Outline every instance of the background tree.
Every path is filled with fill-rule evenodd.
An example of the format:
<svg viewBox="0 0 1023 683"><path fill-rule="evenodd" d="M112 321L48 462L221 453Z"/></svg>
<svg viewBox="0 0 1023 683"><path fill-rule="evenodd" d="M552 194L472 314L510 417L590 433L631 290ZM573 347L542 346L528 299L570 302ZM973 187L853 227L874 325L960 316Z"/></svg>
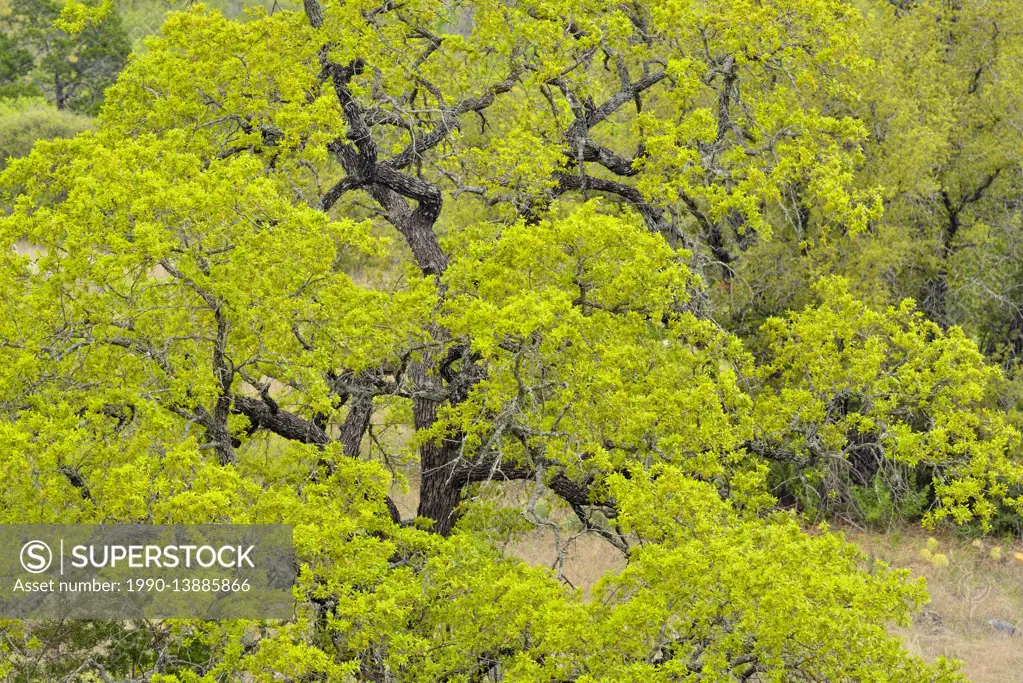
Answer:
<svg viewBox="0 0 1023 683"><path fill-rule="evenodd" d="M850 89L818 100L821 111L851 115L867 127L854 185L879 190L884 213L861 229L821 225L826 216L794 199L788 210L774 215L774 240L759 242L733 261L734 275L726 286L710 287L715 310L725 326L748 340L757 340L763 321L815 302L814 286L822 276L844 275L858 298L879 309L912 297L929 318L944 328L959 326L979 344L986 355L1015 376L1020 218L1018 210L1020 154L1020 29L1018 8L1012 3L884 2L855 2L863 13L863 54L873 60L873 68L843 72ZM931 471L866 467L867 481L839 485L838 472L797 472L787 465L776 472L778 490L789 501L811 511L822 501L852 500L843 515L862 521L867 514L920 516L930 498ZM1019 407L1019 386L1006 382L992 398L1011 416Z"/></svg>
<svg viewBox="0 0 1023 683"><path fill-rule="evenodd" d="M33 66L32 54L20 46L14 37L0 34L0 97L11 98L39 93L31 84L26 82L25 75L29 73Z"/></svg>
<svg viewBox="0 0 1023 683"><path fill-rule="evenodd" d="M0 42L0 85L5 78L22 89L37 89L46 95L58 110L69 109L79 113L94 114L100 110L104 91L114 80L127 61L130 46L117 13L111 13L104 21L96 23L75 34L70 34L54 25L64 5L56 0L11 0L6 10L0 14L0 30L4 34ZM26 91L11 94L32 94Z"/></svg>
<svg viewBox="0 0 1023 683"><path fill-rule="evenodd" d="M962 3L928 1L907 3L859 2L867 20L860 26L865 54L873 60L876 68L848 72L852 95L821 102L823 110L848 112L868 128L856 185L881 191L884 215L861 232L830 231L827 242L816 240L812 233L779 222L778 239L738 267L740 286L725 304L751 334L766 317L810 300L813 281L823 273L847 274L862 298L881 304L914 298L931 319L943 326L960 325L981 342L986 353L1012 364L1018 281L1013 264L1019 233L1020 101L1023 85L1019 79L1021 29L1018 8L1011 2ZM811 212L805 213L809 227L819 219Z"/></svg>
<svg viewBox="0 0 1023 683"><path fill-rule="evenodd" d="M869 48L880 66L867 93L886 93L864 97L864 116L872 128L866 173L886 187L886 217L879 229L885 239L900 243L898 260L887 259L889 288L895 297L913 296L934 321L946 327L955 323L975 330L991 354L1013 334L1011 306L1012 276L1001 266L1018 233L1016 201L1020 188L1019 169L1023 154L1018 135L1023 84L1018 78L1023 28L1014 4L997 2L976 4L922 2L902 10L879 3L872 21L873 44ZM1016 355L1010 343L1009 357Z"/></svg>

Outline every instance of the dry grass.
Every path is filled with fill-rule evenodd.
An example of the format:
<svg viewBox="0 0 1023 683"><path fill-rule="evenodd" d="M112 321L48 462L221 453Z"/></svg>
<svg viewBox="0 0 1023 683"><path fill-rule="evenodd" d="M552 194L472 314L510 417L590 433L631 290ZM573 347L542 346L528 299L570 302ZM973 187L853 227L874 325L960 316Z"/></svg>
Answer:
<svg viewBox="0 0 1023 683"><path fill-rule="evenodd" d="M897 567L910 569L913 575L926 577L931 602L910 628L893 628L910 650L929 660L943 656L963 661L963 672L975 683L1023 683L1023 633L1014 636L997 631L987 624L992 619L1023 626L1023 543L1002 543L985 539L979 547L950 535L935 535L938 545L937 552L948 558L948 567L939 566L920 555L927 546L928 535L918 530L897 530L886 535L847 532L848 539L858 544L864 551ZM996 546L1001 549L1001 559L993 558L991 552Z"/></svg>
<svg viewBox="0 0 1023 683"><path fill-rule="evenodd" d="M617 571L625 567L625 561L621 554L606 541L593 534L579 536L567 543L571 537L562 537L564 562L561 568L563 577L571 586L581 589L587 598L594 584L608 572ZM557 569L559 558L552 532L540 532L528 538L517 541L506 547L506 552L534 566L544 566Z"/></svg>

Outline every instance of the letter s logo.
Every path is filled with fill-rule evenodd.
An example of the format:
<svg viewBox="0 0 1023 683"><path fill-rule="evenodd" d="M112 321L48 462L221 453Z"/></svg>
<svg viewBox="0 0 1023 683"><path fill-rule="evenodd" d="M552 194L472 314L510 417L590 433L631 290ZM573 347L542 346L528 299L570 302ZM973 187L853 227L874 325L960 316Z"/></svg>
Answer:
<svg viewBox="0 0 1023 683"><path fill-rule="evenodd" d="M41 541L36 540L27 542L23 547L21 551L20 558L22 566L27 572L35 574L45 572L50 566L52 562L52 553L48 545Z"/></svg>

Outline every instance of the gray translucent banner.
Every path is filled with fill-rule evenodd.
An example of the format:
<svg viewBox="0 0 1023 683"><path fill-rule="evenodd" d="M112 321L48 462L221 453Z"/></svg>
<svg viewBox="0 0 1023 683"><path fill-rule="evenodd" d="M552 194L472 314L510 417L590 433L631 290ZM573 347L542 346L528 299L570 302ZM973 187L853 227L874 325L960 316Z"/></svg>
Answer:
<svg viewBox="0 0 1023 683"><path fill-rule="evenodd" d="M131 619L136 618L287 619L294 615L292 588L298 569L292 541L292 527L285 525L0 525L0 618L41 619Z"/></svg>

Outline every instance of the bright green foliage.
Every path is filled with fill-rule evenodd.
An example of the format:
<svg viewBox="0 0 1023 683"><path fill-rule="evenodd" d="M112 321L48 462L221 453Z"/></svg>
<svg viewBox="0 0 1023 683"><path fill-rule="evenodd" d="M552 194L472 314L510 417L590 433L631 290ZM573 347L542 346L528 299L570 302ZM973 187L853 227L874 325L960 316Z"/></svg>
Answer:
<svg viewBox="0 0 1023 683"><path fill-rule="evenodd" d="M451 179L463 197L482 195L494 206L509 209L546 204L553 196L588 188L635 204L650 226L679 240L689 233L714 241L770 230L763 207L777 205L786 192L798 191L833 220L857 230L874 211L873 197L847 187L856 156L848 150L864 133L853 119L825 116L803 100L841 87L831 74L861 65L854 51L856 12L832 0L813 4L661 3L635 16L599 3L510 7L503 3L474 3L446 8L434 2L366 17L375 3L328 4L324 28L312 31L304 17L285 11L242 24L199 12L173 16L162 30L167 39L148 44L149 58L134 66L117 87L116 113L109 117L118 130L186 128L196 133L192 143L207 153L255 148L283 171L293 168L304 184L318 180L325 157L324 144L339 134L338 101L328 84L319 79L318 46L327 41L340 64L355 54L373 67L353 79L350 94L380 122L379 148L406 165L414 159ZM445 31L472 16L471 31ZM775 77L786 70L801 75L795 82ZM431 153L440 140L445 143L442 156ZM639 112L632 102L646 96ZM485 109L474 122L466 115ZM745 16L742 29L730 21Z"/></svg>
<svg viewBox="0 0 1023 683"><path fill-rule="evenodd" d="M723 324L747 339L755 337L764 321L818 301L813 286L822 277L842 275L857 298L880 311L911 297L926 316L945 330L955 325L976 342L984 354L1010 371L1010 379L985 398L1019 429L1020 397L1018 359L1023 318L1019 299L1021 214L1020 137L1023 85L1020 66L1023 26L1016 2L902 2L867 0L853 3L863 12L861 53L873 60L872 68L842 73L849 95L820 101L824 110L851 114L867 128L854 185L880 191L885 213L862 231L816 230L821 217L808 206L774 216L774 241L757 243L731 262L733 274L709 289ZM778 467L775 473L786 498L815 509L850 508L848 490L855 501L851 515L880 519L894 515L916 518L920 498L930 496L931 470L925 462L920 468L881 468L880 477L870 479L871 467L852 483ZM989 519L1001 526L1010 525L1016 514L1006 510ZM834 491L839 499L820 499Z"/></svg>
<svg viewBox="0 0 1023 683"><path fill-rule="evenodd" d="M1019 435L1002 414L985 406L996 372L957 327L945 332L926 319L907 302L878 313L853 298L842 280L824 280L816 289L822 305L767 322L762 331L763 361L757 370L770 390L760 396L756 415L757 433L754 449L767 454L780 447L788 452L781 458L801 471L817 468L825 476L816 488L819 508L849 505L849 484L867 485L878 473L889 487L905 475L905 468L925 468L934 478L935 494L942 505L933 514L938 519L950 515L962 523L976 516L988 521L996 511L990 495L997 501L1020 484L1021 469L1012 456L1019 444Z"/></svg>
<svg viewBox="0 0 1023 683"><path fill-rule="evenodd" d="M750 426L743 416L750 410L750 399L739 388L735 365L746 362L738 341L685 310L692 277L683 260L687 254L673 252L659 236L649 234L640 224L603 215L590 203L564 220L527 225L520 222L488 238L495 226L482 226L471 251L448 269L445 326L455 340L463 340L486 364L488 377L466 401L448 411L434 429L460 431L475 455L518 463L548 460L571 471L610 470L634 460L675 462L697 476L727 482L734 467L744 467L734 456Z"/></svg>
<svg viewBox="0 0 1023 683"><path fill-rule="evenodd" d="M160 683L227 680L524 681L959 681L950 663L923 664L884 632L888 621L905 622L925 598L922 586L883 566L867 567L857 551L826 529L803 530L794 515L778 510L767 481L773 467L785 466L829 491L854 482L851 473L923 468L934 478L933 518L988 520L998 503L1015 504L1017 433L985 403L997 374L958 328L945 332L905 305L874 309L859 301L842 280L823 279L815 306L768 321L752 341L736 337L708 315L706 259L769 240L776 217L798 208L816 216L817 237L863 233L877 216L876 191L853 183L865 126L817 103L856 97L848 84L865 68L854 9L834 0L705 3L662 0L631 9L600 2L408 2L398 7L354 0L230 21L200 7L173 16L110 90L96 130L40 144L0 176L10 213L0 218L0 412L0 522L277 522L293 524L301 568L294 619L282 623L186 621L76 625L67 635L46 624L0 623L1 666L38 681L74 674L146 677ZM534 528L598 535L629 558L628 568L603 579L591 601L559 582L560 572L529 568L499 553L499 543ZM421 495L415 517L403 519L388 497L392 476L382 462L402 461ZM385 420L401 430L403 442L381 442L374 430ZM531 498L515 508L507 481Z"/></svg>
<svg viewBox="0 0 1023 683"><path fill-rule="evenodd" d="M634 553L628 568L618 576L606 579L600 588L601 614L608 649L632 651L639 661L617 669L611 680L733 680L764 673L763 680L790 680L784 671L799 671L810 680L915 681L930 675L939 680L952 674L943 661L930 671L918 662L906 661L878 623L885 618L907 623L912 610L926 599L921 580L907 592L906 572L890 572L880 565L872 575L858 571L862 558L858 552L823 529L808 535L787 514L765 519L744 519L722 502L712 487L697 483L675 468L665 467L646 474L634 471L629 479L617 474L610 488L623 503L621 523L648 543ZM670 651L675 659L661 671L655 666L657 647L670 642L675 633L685 633L692 645ZM695 678L689 670L691 661L705 662L702 678ZM836 653L827 644L840 640L850 649Z"/></svg>
<svg viewBox="0 0 1023 683"><path fill-rule="evenodd" d="M721 298L737 328L750 335L764 319L812 301L812 284L823 274L844 274L859 297L881 307L912 297L932 320L944 327L959 325L979 342L984 353L1011 367L1021 348L1020 282L1021 184L1023 105L1023 15L1013 0L976 2L860 0L854 3L863 13L861 54L873 61L871 68L842 73L852 95L820 102L824 110L848 113L866 127L862 161L856 173L855 187L879 190L885 212L863 232L832 231L821 241L812 229L821 218L811 211L793 211L776 219L775 242L759 244L734 264L735 274Z"/></svg>
<svg viewBox="0 0 1023 683"><path fill-rule="evenodd" d="M116 4L116 12L119 16L129 39L134 49L144 49L143 42L145 38L159 33L168 14L185 9L187 5L173 0L119 0ZM275 11L285 8L292 10L299 8L302 4L286 0L253 2L249 0L207 0L204 4L211 10L216 11L228 18L243 21L248 19L250 10L254 7L261 6L268 12ZM88 13L81 14L88 18Z"/></svg>

